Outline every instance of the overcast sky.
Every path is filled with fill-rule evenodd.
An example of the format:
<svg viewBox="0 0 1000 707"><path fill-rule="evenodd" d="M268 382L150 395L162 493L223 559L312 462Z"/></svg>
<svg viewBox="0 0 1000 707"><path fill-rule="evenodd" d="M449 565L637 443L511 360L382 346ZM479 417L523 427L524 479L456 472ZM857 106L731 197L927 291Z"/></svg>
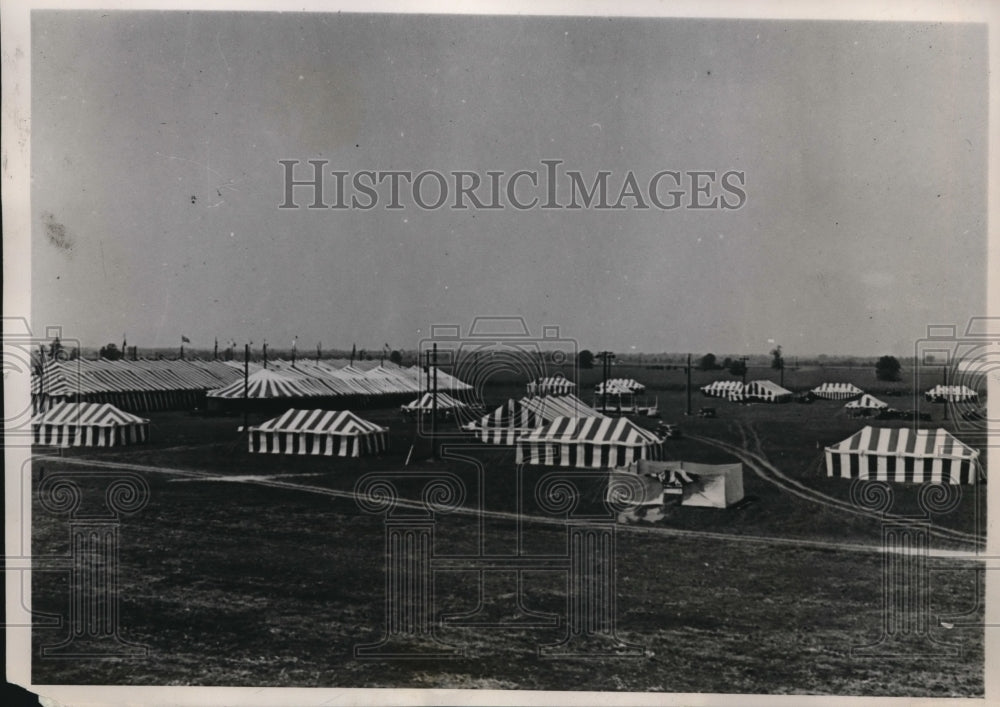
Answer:
<svg viewBox="0 0 1000 707"><path fill-rule="evenodd" d="M929 324L958 323L985 312L987 83L985 26L772 21L122 12L35 12L32 31L33 327L61 324L66 335L94 346L123 337L139 347L175 346L185 334L194 346L211 347L214 338L288 346L296 335L300 346L414 348L433 324L467 324L477 315L521 315L536 333L546 324L590 349L759 353L780 342L788 355L909 353ZM559 159L591 181L600 169L611 171L612 201L629 170L643 183L662 170L738 170L745 173L746 204L740 209L420 210L409 199L404 209L285 210L282 159L326 159L330 170L542 171L542 159Z"/></svg>

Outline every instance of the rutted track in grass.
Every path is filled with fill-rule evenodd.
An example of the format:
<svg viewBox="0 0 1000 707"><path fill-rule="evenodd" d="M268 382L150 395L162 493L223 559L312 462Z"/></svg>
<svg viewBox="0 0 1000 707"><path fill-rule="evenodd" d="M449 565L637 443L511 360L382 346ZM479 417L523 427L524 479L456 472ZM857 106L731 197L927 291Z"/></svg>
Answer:
<svg viewBox="0 0 1000 707"><path fill-rule="evenodd" d="M757 452L751 451L746 427L738 425L743 441L743 448L717 439L694 434L689 434L690 438L723 450L739 458L761 478L785 492L807 501L838 511L876 520L900 520L904 517L889 513L881 513L864 509L811 488L789 477L776 468L764 455L759 437L753 427L748 425L749 431L752 436ZM953 541L985 545L985 539L977 535L952 529L930 526L928 530L932 536Z"/></svg>
<svg viewBox="0 0 1000 707"><path fill-rule="evenodd" d="M237 481L230 477L203 471L72 457L41 456L36 459L75 465L167 475L194 481L242 483L320 495L338 499L357 500L359 496L355 492L284 481L272 476L244 476ZM788 547L797 549L870 553L881 553L884 548L879 545L872 545L815 540L746 535L661 527L618 524L618 530L631 533ZM566 522L559 518L521 514L502 511L491 511L468 507L461 507L451 512L455 514L498 520L564 527ZM984 559L973 553L931 548L928 553L930 557L976 561ZM421 502L400 498L395 506L414 510L425 510ZM701 438L705 443L719 445L748 454L745 450L708 438ZM754 462L743 459L759 474Z"/></svg>

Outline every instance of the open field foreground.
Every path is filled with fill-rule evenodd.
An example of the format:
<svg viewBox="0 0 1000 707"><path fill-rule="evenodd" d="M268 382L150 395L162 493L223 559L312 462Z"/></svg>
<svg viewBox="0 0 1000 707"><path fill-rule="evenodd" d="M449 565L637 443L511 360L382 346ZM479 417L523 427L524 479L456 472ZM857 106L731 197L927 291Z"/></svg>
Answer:
<svg viewBox="0 0 1000 707"><path fill-rule="evenodd" d="M664 421L680 423L684 436L666 441L668 458L708 462L743 461L746 502L726 510L668 506L660 519L617 524L617 637L635 651L589 659L540 656L537 647L559 642L566 633L567 573L542 566L522 572L522 609L555 617L555 626L521 626L514 572L487 573L488 594L478 616L501 627L439 625L436 638L459 654L447 659L356 658L354 647L378 641L385 629L385 526L383 517L362 511L353 497L356 482L369 471L400 472L417 430L392 410L365 410L361 416L390 427L390 450L381 457L353 460L250 454L238 430L242 417L199 417L177 412L150 413L150 444L113 449L35 449L34 482L62 469L127 469L144 476L150 487L149 505L122 520L119 591L121 638L149 647L148 657L101 659L39 657L41 647L61 641L66 628L35 628L33 682L90 684L492 688L941 696L975 696L983 693L982 574L975 562L932 553L928 561L929 632L921 646L940 654L929 656L910 643L891 657L852 655L852 647L879 641L883 624L882 519L851 504L848 481L826 478L821 449L872 422L846 417L840 402L741 405L694 395L694 406L716 406L716 420L683 416L685 395L664 385L657 394ZM561 519L539 507L532 492L552 469L516 467L513 450L455 438L436 462L419 457L406 471L451 472L467 486L466 510L436 517L434 555L515 554L552 556L566 555L567 535ZM974 553L985 514L985 488L967 485L955 510L931 518L931 549ZM478 572L455 569L434 574L435 618L477 609ZM64 557L69 551L69 523L34 503L33 554ZM34 572L33 609L67 615L68 580L66 571ZM895 483L893 514L916 513L916 488ZM940 407L923 426L945 426L974 447L982 444L973 433L943 422ZM602 496L599 480L584 488L585 504ZM518 390L494 389L492 403Z"/></svg>

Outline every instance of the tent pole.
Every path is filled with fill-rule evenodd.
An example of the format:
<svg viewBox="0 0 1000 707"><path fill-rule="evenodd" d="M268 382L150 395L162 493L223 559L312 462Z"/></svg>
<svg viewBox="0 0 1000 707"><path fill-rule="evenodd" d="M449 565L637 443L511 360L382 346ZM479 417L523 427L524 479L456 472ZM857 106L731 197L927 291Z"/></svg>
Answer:
<svg viewBox="0 0 1000 707"><path fill-rule="evenodd" d="M244 379L244 429L249 435L248 428L248 387L249 365L249 344L245 344Z"/></svg>
<svg viewBox="0 0 1000 707"><path fill-rule="evenodd" d="M690 352L687 356L686 379L686 415L690 417L692 413L691 402L691 356Z"/></svg>

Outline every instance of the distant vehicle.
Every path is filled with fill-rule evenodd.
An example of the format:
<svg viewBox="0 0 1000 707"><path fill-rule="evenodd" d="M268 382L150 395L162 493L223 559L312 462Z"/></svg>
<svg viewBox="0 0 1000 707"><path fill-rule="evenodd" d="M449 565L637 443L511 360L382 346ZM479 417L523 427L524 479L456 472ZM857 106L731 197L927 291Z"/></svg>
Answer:
<svg viewBox="0 0 1000 707"><path fill-rule="evenodd" d="M986 419L986 413L985 409L979 409L973 410L966 411L961 414L962 418L966 420L982 420Z"/></svg>
<svg viewBox="0 0 1000 707"><path fill-rule="evenodd" d="M702 417L709 418L716 418L716 409L713 407L702 407L699 411L698 415Z"/></svg>
<svg viewBox="0 0 1000 707"><path fill-rule="evenodd" d="M812 393L808 393L799 396L796 398L796 402L806 404L813 403L816 397Z"/></svg>

